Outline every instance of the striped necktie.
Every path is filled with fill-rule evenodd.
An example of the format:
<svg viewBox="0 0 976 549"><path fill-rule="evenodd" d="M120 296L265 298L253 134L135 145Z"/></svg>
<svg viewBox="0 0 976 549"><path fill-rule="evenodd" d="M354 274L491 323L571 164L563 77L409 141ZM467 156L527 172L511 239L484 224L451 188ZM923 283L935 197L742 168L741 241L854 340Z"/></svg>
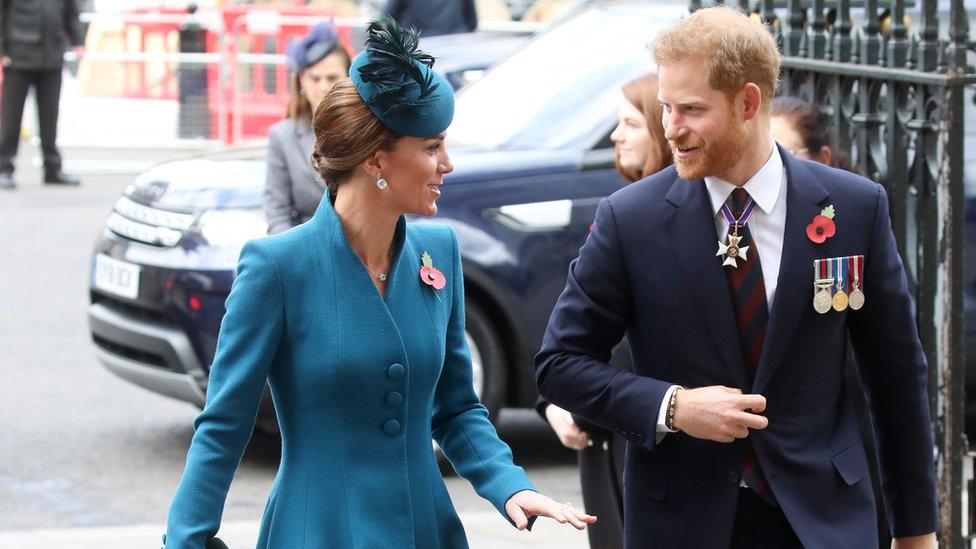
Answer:
<svg viewBox="0 0 976 549"><path fill-rule="evenodd" d="M749 246L748 260L739 262L737 268L726 268L738 330L739 338L749 381L753 381L759 363L769 316L764 282L759 255L755 240L751 236L748 226L740 226L737 233L742 239L742 245ZM742 479L750 488L771 505L777 505L769 486L759 466L751 445L748 441L743 445L745 453L742 471ZM739 219L749 202L748 192L740 187L734 190L726 202L735 218ZM728 231L732 234L732 226Z"/></svg>

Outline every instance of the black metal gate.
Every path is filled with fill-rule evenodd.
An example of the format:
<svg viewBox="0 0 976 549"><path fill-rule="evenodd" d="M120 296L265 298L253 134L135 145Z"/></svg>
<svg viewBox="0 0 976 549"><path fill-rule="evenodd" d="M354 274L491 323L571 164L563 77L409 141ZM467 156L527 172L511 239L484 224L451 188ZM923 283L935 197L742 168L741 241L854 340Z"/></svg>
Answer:
<svg viewBox="0 0 976 549"><path fill-rule="evenodd" d="M962 508L963 461L967 451L964 430L965 381L963 291L965 113L975 107L964 100L965 87L976 82L966 55L970 48L968 15L963 0L857 0L741 0L724 2L760 16L772 25L784 56L780 92L814 101L831 117L837 145L848 152L858 170L886 186L890 200L892 222L900 250L915 283L919 328L930 369L930 398L937 451L941 513L941 545L948 547L964 547L969 536L963 529ZM691 0L690 9L700 8L703 2Z"/></svg>

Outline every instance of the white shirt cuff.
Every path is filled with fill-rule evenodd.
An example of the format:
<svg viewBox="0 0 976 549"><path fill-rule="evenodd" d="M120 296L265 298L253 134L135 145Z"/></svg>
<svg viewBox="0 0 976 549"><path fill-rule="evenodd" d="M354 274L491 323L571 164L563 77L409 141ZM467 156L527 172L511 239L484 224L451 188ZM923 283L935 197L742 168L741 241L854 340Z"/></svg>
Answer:
<svg viewBox="0 0 976 549"><path fill-rule="evenodd" d="M662 401L657 421L656 431L659 435L658 439L661 439L660 434L667 433L672 433L677 431L668 428L666 424L667 416L667 410L673 393L680 387L677 385L672 385L666 392Z"/></svg>

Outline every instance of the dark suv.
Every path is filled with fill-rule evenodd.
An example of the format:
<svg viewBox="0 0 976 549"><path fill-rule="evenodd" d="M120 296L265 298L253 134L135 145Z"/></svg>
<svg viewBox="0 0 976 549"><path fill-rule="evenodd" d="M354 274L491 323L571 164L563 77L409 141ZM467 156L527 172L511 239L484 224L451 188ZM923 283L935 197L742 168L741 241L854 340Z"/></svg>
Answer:
<svg viewBox="0 0 976 549"><path fill-rule="evenodd" d="M447 177L435 221L450 224L458 234L464 263L468 332L478 393L493 415L503 406L531 406L536 396L531 366L552 308L565 282L567 268L585 239L598 201L624 184L615 171L609 134L615 124L621 84L653 69L646 46L655 35L687 12L685 0L650 2L635 1L595 2L547 31L458 94L455 120L447 135L456 170ZM119 198L96 245L89 316L98 357L111 371L140 386L198 405L202 404L225 301L233 279L239 251L245 241L263 235L266 229L260 208L265 174L263 146L163 164L139 176ZM969 253L966 269L967 366L976 366L976 276L976 253ZM976 153L967 146L967 249L976 244ZM967 423L976 428L976 405L969 405ZM976 129L973 107L967 110L967 131Z"/></svg>
<svg viewBox="0 0 976 549"><path fill-rule="evenodd" d="M615 123L621 84L651 69L645 45L657 32L686 13L684 1L611 3L586 8L543 34L458 94L455 122L449 131L449 146L456 169L447 178L436 221L452 225L459 236L464 264L468 337L474 363L476 389L493 415L503 406L530 406L536 396L531 364L552 307L564 283L568 266L586 237L598 201L624 184L612 166L613 153L609 135ZM246 240L262 236L266 228L261 211L265 167L263 146L165 163L140 175L118 199L95 248L89 316L98 359L111 371L146 389L202 405L218 333L240 248ZM615 45L611 56L601 47L611 41Z"/></svg>

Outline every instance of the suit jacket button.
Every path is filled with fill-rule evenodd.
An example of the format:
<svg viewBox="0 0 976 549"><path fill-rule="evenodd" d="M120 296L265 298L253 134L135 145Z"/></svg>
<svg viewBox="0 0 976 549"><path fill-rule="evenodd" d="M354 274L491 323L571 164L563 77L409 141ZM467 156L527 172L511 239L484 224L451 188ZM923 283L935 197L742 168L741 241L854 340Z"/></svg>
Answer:
<svg viewBox="0 0 976 549"><path fill-rule="evenodd" d="M730 470L728 474L729 481L733 484L739 485L738 484L740 483L741 479L740 475L737 471L733 470Z"/></svg>
<svg viewBox="0 0 976 549"><path fill-rule="evenodd" d="M396 363L388 367L387 374L391 379L396 380L400 380L404 376L405 370L402 364Z"/></svg>
<svg viewBox="0 0 976 549"><path fill-rule="evenodd" d="M401 393L397 391L391 391L385 396L385 401L388 406L394 407L399 406L402 402L403 398Z"/></svg>
<svg viewBox="0 0 976 549"><path fill-rule="evenodd" d="M400 432L400 424L397 420L393 419L388 419L384 424L383 428L387 435L394 436Z"/></svg>

